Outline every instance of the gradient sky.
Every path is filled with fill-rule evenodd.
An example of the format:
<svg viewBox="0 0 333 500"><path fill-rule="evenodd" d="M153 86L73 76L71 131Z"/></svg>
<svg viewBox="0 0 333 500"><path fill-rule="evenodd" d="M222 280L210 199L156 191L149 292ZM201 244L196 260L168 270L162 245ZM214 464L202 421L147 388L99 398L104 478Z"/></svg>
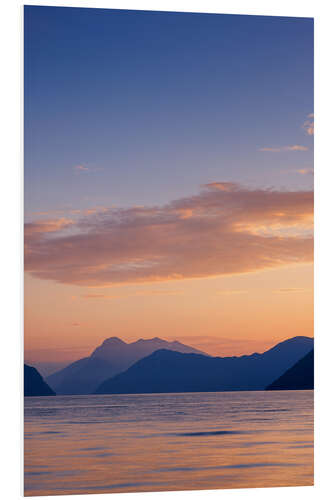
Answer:
<svg viewBox="0 0 333 500"><path fill-rule="evenodd" d="M69 361L89 352L107 336L119 336L126 340L158 336L186 341L213 354L238 354L268 348L276 341L295 335L312 335L313 85L313 19L44 7L25 7L25 214L26 218L25 345L29 361Z"/></svg>

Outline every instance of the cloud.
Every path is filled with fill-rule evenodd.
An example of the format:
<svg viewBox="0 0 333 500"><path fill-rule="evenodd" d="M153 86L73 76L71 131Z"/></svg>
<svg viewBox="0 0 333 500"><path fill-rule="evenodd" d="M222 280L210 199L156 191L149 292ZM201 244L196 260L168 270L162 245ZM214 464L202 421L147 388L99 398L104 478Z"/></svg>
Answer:
<svg viewBox="0 0 333 500"><path fill-rule="evenodd" d="M85 172L89 171L89 168L85 166L80 164L81 165L77 165L73 167L74 171L79 172Z"/></svg>
<svg viewBox="0 0 333 500"><path fill-rule="evenodd" d="M300 169L297 169L296 172L302 175L313 175L314 173L314 169L312 168L304 168Z"/></svg>
<svg viewBox="0 0 333 500"><path fill-rule="evenodd" d="M302 292L307 291L307 289L301 288L280 288L282 289L273 290L274 293L289 293Z"/></svg>
<svg viewBox="0 0 333 500"><path fill-rule="evenodd" d="M261 147L263 148L259 148L258 151L263 152L280 152L284 149L282 148L270 147Z"/></svg>
<svg viewBox="0 0 333 500"><path fill-rule="evenodd" d="M102 167L87 167L87 166L82 164L78 164L73 167L74 172L79 173L90 172L90 173L102 171L105 169Z"/></svg>
<svg viewBox="0 0 333 500"><path fill-rule="evenodd" d="M290 151L307 151L308 149L308 147L301 145L293 145L291 146L287 146L283 149L285 150Z"/></svg>
<svg viewBox="0 0 333 500"><path fill-rule="evenodd" d="M258 149L258 151L263 152L277 152L296 151L307 151L308 149L308 147L301 145L288 145L290 146L276 147L263 147Z"/></svg>
<svg viewBox="0 0 333 500"><path fill-rule="evenodd" d="M246 294L249 292L246 290L234 290L230 289L232 290L221 290L217 291L217 295L233 295Z"/></svg>
<svg viewBox="0 0 333 500"><path fill-rule="evenodd" d="M113 299L121 299L136 296L165 296L182 295L184 292L181 290L143 290L133 293L125 294L121 295L107 294L92 293L86 294L81 295L82 298L87 299L102 299L106 300Z"/></svg>
<svg viewBox="0 0 333 500"><path fill-rule="evenodd" d="M235 184L222 182L207 185L196 195L176 200L166 205L149 207L113 208L81 217L72 222L68 232L66 223L54 222L50 233L50 226L32 223L26 225L26 235L25 270L37 278L90 287L103 287L125 283L146 283L244 273L291 264L309 262L313 260L313 239L312 235L313 213L313 191L280 191L268 189L249 189ZM184 213L192 215L184 218Z"/></svg>
<svg viewBox="0 0 333 500"><path fill-rule="evenodd" d="M63 218L52 219L35 222L25 223L25 236L30 237L35 234L41 234L56 232L65 228L72 225L74 221L65 217L61 217Z"/></svg>
<svg viewBox="0 0 333 500"><path fill-rule="evenodd" d="M183 290L141 290L143 291L139 291L134 295L139 296L173 296L177 295L177 296L185 294Z"/></svg>
<svg viewBox="0 0 333 500"><path fill-rule="evenodd" d="M315 114L311 113L306 117L308 118L304 123L302 127L303 127L307 135L313 136L314 134L314 115Z"/></svg>
<svg viewBox="0 0 333 500"><path fill-rule="evenodd" d="M109 295L103 294L91 293L89 294L85 294L81 295L82 298L87 299L115 299L125 297L127 296L123 295L125 296L117 295Z"/></svg>

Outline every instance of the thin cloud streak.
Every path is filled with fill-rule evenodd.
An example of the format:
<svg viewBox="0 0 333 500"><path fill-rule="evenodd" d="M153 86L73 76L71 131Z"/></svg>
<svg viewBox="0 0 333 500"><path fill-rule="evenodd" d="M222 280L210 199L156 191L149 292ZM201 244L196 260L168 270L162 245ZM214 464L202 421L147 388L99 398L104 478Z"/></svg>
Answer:
<svg viewBox="0 0 333 500"><path fill-rule="evenodd" d="M37 278L63 283L94 287L103 287L124 283L144 283L245 273L292 264L309 262L313 261L313 237L309 235L313 222L313 191L276 191L268 189L251 190L235 184L222 182L209 184L197 195L176 200L164 206L146 207L134 207L125 209L113 208L84 216L71 223L70 232L60 224L58 229L49 233L43 226L30 223L26 224L26 239L25 270ZM262 229L259 233L254 230L258 225Z"/></svg>
<svg viewBox="0 0 333 500"><path fill-rule="evenodd" d="M81 298L86 299L101 299L105 300L122 299L126 299L130 297L137 296L143 297L150 296L162 296L160 295L167 296L178 296L184 293L182 290L142 290L134 293L122 294L117 295L109 294L90 293L81 295Z"/></svg>
<svg viewBox="0 0 333 500"><path fill-rule="evenodd" d="M305 152L303 151L308 151L308 147L301 145L289 145L291 146L275 147L263 147L258 149L258 151L263 152L272 152L279 153L277 152L296 151L300 151Z"/></svg>
<svg viewBox="0 0 333 500"><path fill-rule="evenodd" d="M105 169L101 167L87 167L87 166L82 164L78 164L73 167L74 172L79 173L95 172L102 171Z"/></svg>

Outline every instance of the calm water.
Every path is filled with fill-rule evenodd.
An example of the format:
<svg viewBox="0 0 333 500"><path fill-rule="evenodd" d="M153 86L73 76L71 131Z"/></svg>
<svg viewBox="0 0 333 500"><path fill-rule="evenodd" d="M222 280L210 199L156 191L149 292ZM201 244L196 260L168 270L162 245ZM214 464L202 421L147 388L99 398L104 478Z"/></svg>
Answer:
<svg viewBox="0 0 333 500"><path fill-rule="evenodd" d="M264 487L313 484L313 391L198 393L145 395L67 396L25 398L25 495L48 495L117 492L231 488L246 487Z"/></svg>

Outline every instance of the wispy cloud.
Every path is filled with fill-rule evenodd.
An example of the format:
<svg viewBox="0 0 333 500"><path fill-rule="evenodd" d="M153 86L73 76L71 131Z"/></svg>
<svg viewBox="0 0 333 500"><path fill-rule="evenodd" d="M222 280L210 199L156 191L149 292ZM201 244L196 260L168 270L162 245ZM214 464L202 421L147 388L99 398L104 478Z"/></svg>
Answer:
<svg viewBox="0 0 333 500"><path fill-rule="evenodd" d="M88 172L90 170L87 166L83 165L79 164L81 165L75 165L73 168L74 171L77 172Z"/></svg>
<svg viewBox="0 0 333 500"><path fill-rule="evenodd" d="M85 294L81 295L82 298L87 299L101 299L105 300L122 299L131 297L136 296L143 296L141 297L150 296L172 296L176 295L178 296L184 293L182 290L140 290L142 291L137 291L133 293L123 294L109 294L93 293Z"/></svg>
<svg viewBox="0 0 333 500"><path fill-rule="evenodd" d="M231 183L217 182L204 187L200 194L176 200L166 205L152 207L112 208L79 218L72 223L69 230L60 222L53 224L53 233L49 232L49 227L32 223L26 225L26 242L25 270L38 278L64 283L93 287L104 287L122 283L144 283L242 273L294 263L313 261L313 239L310 233L313 221L313 191L281 191L266 189L249 189Z"/></svg>
<svg viewBox="0 0 333 500"><path fill-rule="evenodd" d="M231 289L229 290L220 290L216 292L218 296L219 295L233 295L246 294L249 292L246 290L239 289L241 290L234 289Z"/></svg>
<svg viewBox="0 0 333 500"><path fill-rule="evenodd" d="M314 169L312 168L303 168L299 169L296 169L295 172L302 175L313 175L314 173Z"/></svg>
<svg viewBox="0 0 333 500"><path fill-rule="evenodd" d="M307 151L308 149L308 147L301 145L293 145L291 146L286 146L284 149L284 150L289 151Z"/></svg>
<svg viewBox="0 0 333 500"><path fill-rule="evenodd" d="M299 145L295 144L297 145L293 145L278 147L263 147L258 149L258 151L263 152L272 152L277 153L281 152L294 151L307 151L308 149L308 147L301 145Z"/></svg>
<svg viewBox="0 0 333 500"><path fill-rule="evenodd" d="M183 290L143 290L136 292L135 296L176 296L183 295Z"/></svg>
<svg viewBox="0 0 333 500"><path fill-rule="evenodd" d="M315 114L311 113L307 116L307 120L304 122L303 127L307 135L313 136L314 134L314 115Z"/></svg>
<svg viewBox="0 0 333 500"><path fill-rule="evenodd" d="M303 288L279 288L281 289L273 290L274 293L295 293L308 291L307 289Z"/></svg>
<svg viewBox="0 0 333 500"><path fill-rule="evenodd" d="M110 300L115 299L127 297L126 295L120 295L104 294L92 293L88 293L90 294L85 294L81 295L81 298L88 299L106 299Z"/></svg>
<svg viewBox="0 0 333 500"><path fill-rule="evenodd" d="M44 234L48 233L57 232L74 224L74 220L64 217L60 217L62 218L43 220L34 222L26 223L25 226L25 236L29 238L34 234L39 235L44 233Z"/></svg>
<svg viewBox="0 0 333 500"><path fill-rule="evenodd" d="M257 151L264 152L279 152L283 151L283 149L279 147L262 147L257 149L259 150Z"/></svg>
<svg viewBox="0 0 333 500"><path fill-rule="evenodd" d="M103 167L98 167L88 166L83 164L80 164L73 166L73 171L77 173L86 173L90 172L91 173L101 171L105 170L104 169Z"/></svg>

